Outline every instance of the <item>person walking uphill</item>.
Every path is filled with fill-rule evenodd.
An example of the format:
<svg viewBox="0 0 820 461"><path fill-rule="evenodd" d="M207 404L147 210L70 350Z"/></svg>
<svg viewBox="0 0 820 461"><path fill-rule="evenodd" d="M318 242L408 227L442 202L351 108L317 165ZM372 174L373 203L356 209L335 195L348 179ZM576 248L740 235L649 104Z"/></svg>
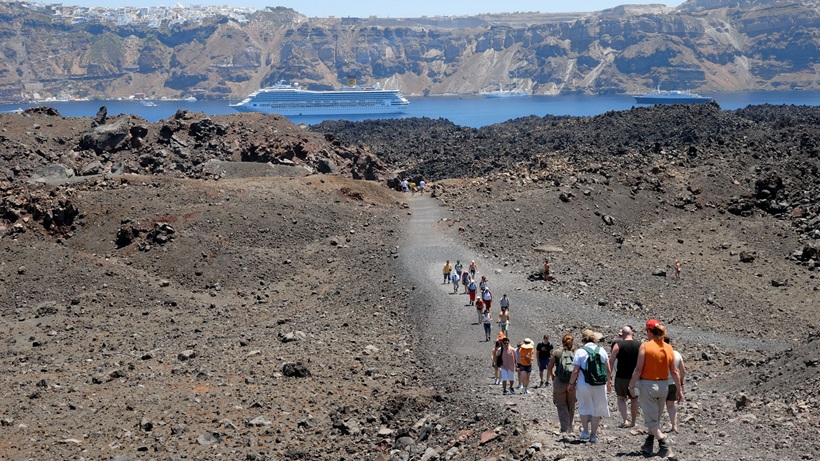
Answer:
<svg viewBox="0 0 820 461"><path fill-rule="evenodd" d="M574 348L573 350L574 339L571 334L565 334L562 338L562 346L559 350L554 350L547 371L548 375L553 381L553 401L557 410L560 426L560 433L566 434L572 431L575 412L575 408L577 400L574 389L569 390L569 385L573 370Z"/></svg>
<svg viewBox="0 0 820 461"><path fill-rule="evenodd" d="M615 369L614 387L617 398L617 402L622 421L622 427L635 427L638 411L638 399L632 397L628 389L630 380L634 371L637 361L638 353L641 343L634 339L632 328L627 325L622 328L619 335L621 339L613 346L609 360L611 369ZM629 400L629 418L627 414L627 400ZM615 366L617 362L617 369Z"/></svg>
<svg viewBox="0 0 820 461"><path fill-rule="evenodd" d="M671 376L677 388L676 400L680 402L683 398L683 392L677 368L675 367L673 347L663 342L666 335L666 328L656 319L650 319L646 324L646 330L649 340L641 344L635 369L629 384L629 389L638 399L649 434L641 448L641 452L646 455L652 455L654 448L654 440L658 439L659 446L658 457L670 457L674 456L668 439L660 429L660 419L664 410L668 392L668 380Z"/></svg>
<svg viewBox="0 0 820 461"><path fill-rule="evenodd" d="M587 440L591 443L597 443L597 434L601 419L610 416L607 399L607 393L612 391L610 379L611 372L606 351L597 344L603 336L591 330L583 330L582 335L582 341L586 344L581 348L576 350L573 362L574 368L570 381L570 390L575 389L579 407L578 411L581 416L582 430L579 440Z"/></svg>

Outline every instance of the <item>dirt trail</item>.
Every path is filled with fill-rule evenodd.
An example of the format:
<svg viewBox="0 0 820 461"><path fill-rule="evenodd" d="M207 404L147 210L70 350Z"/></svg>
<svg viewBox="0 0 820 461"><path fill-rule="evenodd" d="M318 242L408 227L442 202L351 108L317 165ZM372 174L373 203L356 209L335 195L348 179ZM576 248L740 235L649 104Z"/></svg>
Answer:
<svg viewBox="0 0 820 461"><path fill-rule="evenodd" d="M475 308L467 305L467 295L452 295L452 285L442 283L441 267L448 258L454 264L458 259L466 266L474 259L479 267L479 275L486 275L490 281L490 287L494 295L493 314L497 317L499 300L505 292L510 299L512 324L510 336L514 342L530 337L537 342L546 332L556 344L560 335L568 332L579 334L581 329L590 327L606 334L611 338L623 324L641 325L646 319L614 314L597 307L587 306L543 292L541 281L530 281L520 273L512 272L513 268L497 267L484 256L455 241L447 231L447 223L441 220L447 216L447 209L436 200L426 196L416 195L408 198L409 214L404 230L404 237L398 260L409 282L416 287L412 304L414 308L413 316L419 322L422 338L432 341L436 354L447 353L484 363L492 346L485 344L481 325L472 325L476 320ZM781 341L765 341L692 328L672 327L669 332L683 342L698 344L710 344L732 349L778 350L789 346ZM498 332L493 324L494 336Z"/></svg>

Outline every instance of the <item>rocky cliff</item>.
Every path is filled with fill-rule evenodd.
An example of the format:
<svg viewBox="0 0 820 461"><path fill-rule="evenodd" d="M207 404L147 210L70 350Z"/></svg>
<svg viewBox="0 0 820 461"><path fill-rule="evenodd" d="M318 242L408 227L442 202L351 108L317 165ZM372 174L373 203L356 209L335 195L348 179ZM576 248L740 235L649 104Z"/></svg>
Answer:
<svg viewBox="0 0 820 461"><path fill-rule="evenodd" d="M820 7L816 1L727 0L691 0L676 8L657 6L623 6L594 13L562 14L510 14L457 18L379 19L310 19L288 9L258 11L243 23L227 17L155 28L99 23L68 24L55 21L48 11L16 3L0 3L0 102L21 102L32 96L110 98L142 93L155 97L239 98L256 89L281 79L296 80L313 88L334 88L353 74L362 82L400 89L407 94L471 94L500 84L508 88L523 88L535 94L641 92L657 86L712 91L759 89L818 89L817 72L820 41Z"/></svg>

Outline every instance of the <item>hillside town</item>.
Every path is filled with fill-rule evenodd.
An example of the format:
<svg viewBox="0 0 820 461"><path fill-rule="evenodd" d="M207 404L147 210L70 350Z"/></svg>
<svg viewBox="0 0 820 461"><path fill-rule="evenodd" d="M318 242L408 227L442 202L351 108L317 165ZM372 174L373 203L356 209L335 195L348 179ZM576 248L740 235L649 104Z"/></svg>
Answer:
<svg viewBox="0 0 820 461"><path fill-rule="evenodd" d="M247 23L252 15L261 10L251 7L237 7L225 5L203 5L193 4L187 7L177 2L173 7L161 6L129 7L90 7L66 5L59 3L42 3L1 0L5 4L15 3L35 11L51 16L54 23L65 24L92 24L96 23L120 26L142 26L151 28L170 27L175 25L192 24L198 24L209 18L220 17L227 17L239 23ZM292 18L293 22L298 23L305 18L289 8L277 7L269 9L279 14L289 11L293 13Z"/></svg>

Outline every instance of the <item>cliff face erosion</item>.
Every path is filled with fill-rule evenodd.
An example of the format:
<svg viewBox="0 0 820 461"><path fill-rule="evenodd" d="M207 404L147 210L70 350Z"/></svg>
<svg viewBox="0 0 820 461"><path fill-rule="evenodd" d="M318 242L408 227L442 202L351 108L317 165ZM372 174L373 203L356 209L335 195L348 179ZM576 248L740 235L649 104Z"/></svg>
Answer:
<svg viewBox="0 0 820 461"><path fill-rule="evenodd" d="M75 24L55 19L54 10L4 2L0 7L0 102L20 102L38 97L99 98L127 97L141 92L150 97L240 98L256 89L281 79L295 80L317 90L337 87L352 74L362 83L401 89L406 94L471 94L497 87L524 89L534 94L641 92L657 86L708 91L818 89L817 71L820 40L820 8L816 1L777 2L770 0L751 1L691 0L674 9L657 5L624 6L593 13L558 14L520 13L466 17L439 17L408 19L372 18L308 18L290 9L276 8L248 14L245 21L223 16L151 27L102 21Z"/></svg>

